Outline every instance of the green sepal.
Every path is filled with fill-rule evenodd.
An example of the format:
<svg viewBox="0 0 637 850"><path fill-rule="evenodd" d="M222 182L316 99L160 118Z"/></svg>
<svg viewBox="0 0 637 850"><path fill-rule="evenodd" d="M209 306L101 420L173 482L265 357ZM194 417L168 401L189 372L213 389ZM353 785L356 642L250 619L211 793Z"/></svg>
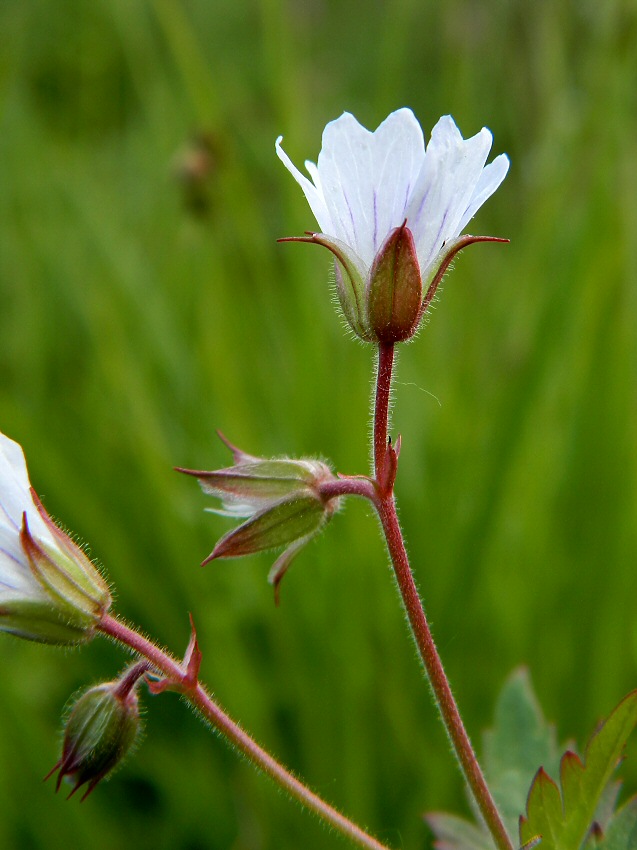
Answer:
<svg viewBox="0 0 637 850"><path fill-rule="evenodd" d="M279 499L296 492L302 487L313 484L320 475L330 475L329 470L321 462L301 461L286 459L275 459L246 462L216 471L199 471L181 470L198 478L204 492L219 496L228 496L248 502L255 500L272 500Z"/></svg>
<svg viewBox="0 0 637 850"><path fill-rule="evenodd" d="M20 539L23 550L29 562L32 572L45 591L51 598L52 604L60 607L61 616L68 616L69 620L89 627L97 622L110 605L111 597L106 582L83 552L46 516L45 520L56 539L57 547L39 540L31 536L25 512L23 519L23 526L20 533Z"/></svg>
<svg viewBox="0 0 637 850"><path fill-rule="evenodd" d="M42 643L57 645L76 645L90 640L93 635L91 627L92 621L84 617L74 617L74 612L70 607L66 609L55 606L48 600L37 601L26 599L4 601L0 607L0 629L5 632L26 639Z"/></svg>
<svg viewBox="0 0 637 850"><path fill-rule="evenodd" d="M217 558L231 558L288 545L299 539L316 533L324 523L328 514L326 507L322 501L310 491L305 495L296 495L290 498L286 498L268 506L220 539L205 563Z"/></svg>
<svg viewBox="0 0 637 850"><path fill-rule="evenodd" d="M293 241L304 242L321 245L329 249L334 256L335 281L337 295L341 309L346 320L356 335L366 341L374 341L374 336L369 327L366 303L366 285L367 269L363 262L347 244L331 236L327 236L321 233L312 233L305 237L294 237L279 241Z"/></svg>
<svg viewBox="0 0 637 850"><path fill-rule="evenodd" d="M69 747L73 753L73 761L77 763L78 778L88 778L99 774L103 775L117 764L133 743L139 727L139 719L137 711L131 711L127 704L114 696L112 685L101 685L91 689L81 696L73 709L66 727L65 734Z"/></svg>

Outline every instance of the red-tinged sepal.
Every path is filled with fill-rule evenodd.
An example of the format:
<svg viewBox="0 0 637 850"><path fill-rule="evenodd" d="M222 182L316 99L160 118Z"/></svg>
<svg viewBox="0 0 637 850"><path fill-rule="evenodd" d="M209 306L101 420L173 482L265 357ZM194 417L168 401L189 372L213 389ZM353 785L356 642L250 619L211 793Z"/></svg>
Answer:
<svg viewBox="0 0 637 850"><path fill-rule="evenodd" d="M222 537L204 563L221 558L233 558L289 545L300 539L318 532L332 511L319 497L309 491L304 494L297 494L269 505L255 514L245 522Z"/></svg>
<svg viewBox="0 0 637 850"><path fill-rule="evenodd" d="M461 250L470 245L482 242L509 243L509 239L505 238L486 236L477 236L466 234L443 246L432 264L427 289L421 307L419 321L430 305L440 284L452 261Z"/></svg>
<svg viewBox="0 0 637 850"><path fill-rule="evenodd" d="M111 604L111 597L107 584L81 549L51 522L51 530L55 533L59 547L54 547L35 539L31 534L25 511L20 536L22 548L28 559L32 572L45 590L68 612L72 619L92 625L97 623Z"/></svg>
<svg viewBox="0 0 637 850"><path fill-rule="evenodd" d="M422 298L422 279L415 244L412 233L405 223L400 227L393 229L376 255L370 271L366 289L369 325L377 341L385 343L395 343L410 339L417 329L421 315L420 311Z"/></svg>
<svg viewBox="0 0 637 850"><path fill-rule="evenodd" d="M375 337L369 326L367 307L366 288L367 270L365 264L347 244L333 237L318 233L309 232L305 237L288 237L277 240L281 242L300 242L320 245L327 248L334 255L335 282L338 299L344 317L355 334L360 338L366 341L373 341Z"/></svg>
<svg viewBox="0 0 637 850"><path fill-rule="evenodd" d="M30 570L40 590L27 596L8 599L2 605L3 628L27 639L56 644L76 644L92 639L96 626L110 607L112 599L107 583L79 546L52 521L33 490L30 496L51 535L46 538L32 534L26 512L22 515L22 526L19 533L20 544Z"/></svg>
<svg viewBox="0 0 637 850"><path fill-rule="evenodd" d="M233 454L234 464L230 467L209 471L177 468L177 471L197 478L204 492L222 500L222 509L207 509L213 512L236 517L249 517L265 507L283 498L318 491L322 483L335 479L328 465L319 460L282 458L266 459L247 454L230 443L220 434L220 438Z"/></svg>
<svg viewBox="0 0 637 850"><path fill-rule="evenodd" d="M268 582L273 586L274 592L275 605L278 607L280 603L280 584L284 576L287 572L292 562L296 556L315 535L311 534L296 541L287 548L277 559L274 563L268 575Z"/></svg>
<svg viewBox="0 0 637 850"><path fill-rule="evenodd" d="M25 456L19 444L0 433L0 575L0 630L25 639L57 645L73 645L89 641L111 605L111 595L107 583L79 546L50 518L30 484Z"/></svg>
<svg viewBox="0 0 637 850"><path fill-rule="evenodd" d="M238 464L255 462L261 460L256 456L250 455L231 443L220 430L217 430L218 437L231 452L233 456L234 463Z"/></svg>

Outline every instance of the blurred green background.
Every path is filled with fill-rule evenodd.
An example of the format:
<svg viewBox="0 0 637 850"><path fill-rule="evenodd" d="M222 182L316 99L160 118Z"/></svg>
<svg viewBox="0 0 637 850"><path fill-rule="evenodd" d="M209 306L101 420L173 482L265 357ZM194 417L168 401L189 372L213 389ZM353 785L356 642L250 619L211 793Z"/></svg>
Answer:
<svg viewBox="0 0 637 850"><path fill-rule="evenodd" d="M634 2L579 0L404 0L363 2L255 0L5 0L0 6L0 428L25 446L33 481L50 511L89 543L117 589L117 610L177 652L185 649L192 610L204 653L203 676L224 706L311 786L395 847L424 848L429 838L420 813L444 807L466 812L463 788L419 670L374 520L366 506L353 500L320 540L300 557L282 586L282 606L276 610L266 580L270 556L198 566L229 523L202 511L209 502L173 465L215 469L229 461L215 428L252 454L321 454L345 472L366 472L372 350L348 341L328 295L329 256L315 248L274 241L315 226L300 190L273 155L279 132L294 162L317 157L323 125L347 109L372 129L394 108L411 105L426 130L449 111L467 137L486 124L513 163L506 183L478 215L471 231L511 237L510 246L475 246L460 257L426 329L400 353L394 427L404 438L397 492L410 553L442 655L474 740L490 722L496 693L514 665L528 664L544 709L563 737L583 739L637 681L637 10ZM5 639L0 639L0 846L11 850L132 847L179 850L308 850L345 845L248 767L171 695L147 698L146 736L135 757L80 807L40 781L58 757L60 714L76 689L116 674L126 657L104 640L72 653ZM637 745L622 769L629 789L637 790Z"/></svg>

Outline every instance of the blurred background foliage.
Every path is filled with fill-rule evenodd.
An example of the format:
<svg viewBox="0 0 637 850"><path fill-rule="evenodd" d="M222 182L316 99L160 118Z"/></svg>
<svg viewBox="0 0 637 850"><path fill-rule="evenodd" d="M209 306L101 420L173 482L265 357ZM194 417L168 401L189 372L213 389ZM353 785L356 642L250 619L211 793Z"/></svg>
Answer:
<svg viewBox="0 0 637 850"><path fill-rule="evenodd" d="M471 225L474 232L509 236L510 246L476 246L461 256L420 339L400 352L394 428L404 438L397 492L409 549L443 657L474 740L490 722L496 693L512 667L525 663L560 736L583 740L637 680L637 390L637 10L630 0L355 1L292 0L5 0L0 6L0 428L24 444L34 483L50 510L89 543L117 588L118 610L177 652L185 648L192 610L204 653L203 676L228 710L315 789L395 847L425 847L429 837L420 813L443 807L465 811L463 788L416 662L373 517L354 501L289 572L278 611L266 581L269 556L198 567L228 523L202 511L207 503L194 482L172 472L173 465L215 469L229 461L215 428L253 454L321 454L345 472L365 472L372 350L348 341L328 296L329 257L314 247L276 244L276 238L315 226L301 192L273 155L279 132L293 161L317 157L323 125L347 109L372 129L395 107L410 105L426 128L450 111L467 137L487 124L513 163L508 179ZM136 756L83 805L67 804L39 780L58 758L58 717L76 688L114 675L126 660L116 647L99 640L79 652L63 652L4 638L0 642L0 846L11 849L132 847L179 850L316 850L340 843L209 733L172 695L146 699L148 732ZM637 751L622 768L629 789L637 790Z"/></svg>

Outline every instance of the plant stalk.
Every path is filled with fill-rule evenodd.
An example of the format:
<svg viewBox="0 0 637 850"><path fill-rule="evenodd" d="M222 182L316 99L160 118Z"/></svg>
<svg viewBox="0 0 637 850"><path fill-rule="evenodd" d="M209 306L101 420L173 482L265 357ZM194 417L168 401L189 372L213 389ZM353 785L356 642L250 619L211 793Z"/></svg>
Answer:
<svg viewBox="0 0 637 850"><path fill-rule="evenodd" d="M149 661L155 669L166 677L216 729L256 767L265 773L302 805L361 848L368 850L390 850L387 846L381 843L340 813L308 788L287 770L272 756L262 748L222 710L198 681L190 682L184 678L185 671L176 659L161 649L137 631L111 615L106 614L97 627L101 632Z"/></svg>
<svg viewBox="0 0 637 850"><path fill-rule="evenodd" d="M412 633L426 672L438 709L462 771L487 826L499 850L513 850L512 844L488 787L465 728L433 638L413 576L398 519L392 485L388 490L384 485L388 439L388 420L393 362L393 344L380 343L379 352L373 430L374 470L376 481L374 503L380 519L397 582Z"/></svg>

